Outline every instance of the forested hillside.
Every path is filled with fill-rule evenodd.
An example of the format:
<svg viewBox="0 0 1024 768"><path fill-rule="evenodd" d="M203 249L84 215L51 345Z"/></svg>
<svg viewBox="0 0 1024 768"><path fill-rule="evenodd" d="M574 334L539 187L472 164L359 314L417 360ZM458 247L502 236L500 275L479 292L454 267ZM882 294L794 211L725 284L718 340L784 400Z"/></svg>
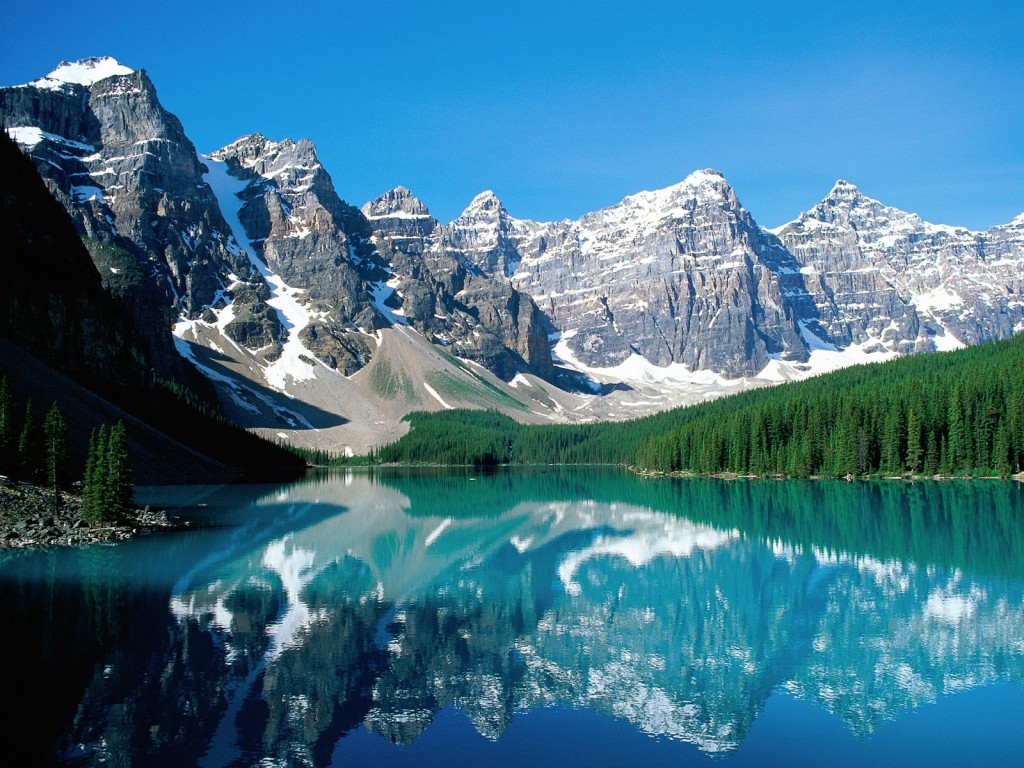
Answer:
<svg viewBox="0 0 1024 768"><path fill-rule="evenodd" d="M854 367L806 381L758 390L625 423L580 425L523 426L492 413L456 411L411 416L411 432L399 442L382 448L374 458L381 462L460 464L622 463L645 471L789 476L942 475L1008 475L1019 471L1024 461L1024 337L947 353L920 355L886 363Z"/></svg>

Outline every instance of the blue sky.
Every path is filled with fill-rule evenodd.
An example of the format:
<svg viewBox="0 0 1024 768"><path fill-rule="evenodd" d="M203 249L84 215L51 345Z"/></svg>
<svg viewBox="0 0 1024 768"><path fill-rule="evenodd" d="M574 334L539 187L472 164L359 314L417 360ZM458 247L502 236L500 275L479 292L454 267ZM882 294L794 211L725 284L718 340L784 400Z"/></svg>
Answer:
<svg viewBox="0 0 1024 768"><path fill-rule="evenodd" d="M178 116L200 151L209 152L248 132L259 131L271 138L312 138L342 197L358 205L400 183L411 188L443 222L454 218L477 192L491 188L515 216L545 220L577 217L638 191L672 185L697 168L713 167L725 173L745 207L765 226L781 225L824 197L838 177L854 182L867 194L935 222L983 228L1024 213L1024 7L1021 3L863 2L856 3L520 2L311 2L298 5L260 2L92 3L9 0L0 37L0 84L18 84L46 74L61 60L109 54L129 66L148 69L165 107Z"/></svg>

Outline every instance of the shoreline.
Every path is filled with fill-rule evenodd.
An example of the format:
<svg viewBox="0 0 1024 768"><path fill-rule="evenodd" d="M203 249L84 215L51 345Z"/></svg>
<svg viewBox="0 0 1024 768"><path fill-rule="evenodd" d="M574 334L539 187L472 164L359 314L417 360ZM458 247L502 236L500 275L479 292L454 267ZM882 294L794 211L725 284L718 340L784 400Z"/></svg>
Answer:
<svg viewBox="0 0 1024 768"><path fill-rule="evenodd" d="M93 526L81 515L81 497L73 493L61 492L59 506L56 512L52 509L52 494L50 490L33 484L2 478L0 482L0 550L59 547L124 541L132 537L163 531L180 530L188 525L170 520L163 510L136 509L130 518L120 523Z"/></svg>
<svg viewBox="0 0 1024 768"><path fill-rule="evenodd" d="M892 475L887 474L834 476L830 475L811 475L804 477L796 477L780 474L771 474L761 475L730 472L716 473L696 473L684 471L665 472L661 471L643 470L627 466L627 470L642 477L687 479L706 478L729 480L769 480L776 481L809 480L813 481L834 480L850 482L863 481L902 481L906 482L949 481L1013 481L1024 482L1024 471L1006 476L978 475L952 475L936 474L932 475L914 474Z"/></svg>

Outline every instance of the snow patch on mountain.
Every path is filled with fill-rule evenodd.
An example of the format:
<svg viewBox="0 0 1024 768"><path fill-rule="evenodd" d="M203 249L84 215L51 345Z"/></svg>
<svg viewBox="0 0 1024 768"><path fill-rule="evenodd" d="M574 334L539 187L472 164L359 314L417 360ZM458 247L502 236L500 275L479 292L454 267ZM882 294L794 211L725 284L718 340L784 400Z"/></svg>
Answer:
<svg viewBox="0 0 1024 768"><path fill-rule="evenodd" d="M820 375L851 366L880 362L893 359L898 356L893 350L880 348L877 343L871 342L850 345L844 348L840 348L824 340L811 330L802 319L797 322L802 335L811 353L808 362L796 364L775 355L757 377L769 381L779 383L804 379Z"/></svg>
<svg viewBox="0 0 1024 768"><path fill-rule="evenodd" d="M575 370L606 381L618 381L630 384L645 384L668 388L695 385L728 387L738 384L740 380L727 378L709 370L699 370L693 371L681 363L672 363L666 366L655 365L640 355L633 353L623 362L615 366L603 367L590 366L578 359L569 346L569 342L578 332L574 329L561 335L551 351L555 360L562 363Z"/></svg>
<svg viewBox="0 0 1024 768"><path fill-rule="evenodd" d="M92 57L72 62L62 61L54 70L44 77L25 85L48 90L59 90L69 84L76 84L86 86L90 86L101 80L112 77L132 74L134 70L121 64L111 57Z"/></svg>
<svg viewBox="0 0 1024 768"><path fill-rule="evenodd" d="M396 291L397 282L393 277L387 281L366 282L367 287L370 293L373 305L378 312L394 325L408 325L408 321L401 309L395 309L387 305L387 301L393 295L401 295Z"/></svg>
<svg viewBox="0 0 1024 768"><path fill-rule="evenodd" d="M313 379L317 368L325 368L300 340L299 334L314 318L302 299L307 291L290 287L261 260L256 256L257 250L247 237L238 215L243 203L239 195L249 183L231 176L225 162L202 157L209 170L203 177L213 190L236 243L247 245L245 250L251 262L265 279L270 289L271 298L266 302L276 310L287 337L284 341L281 356L264 369L264 377L270 386L285 393L288 381L303 381Z"/></svg>
<svg viewBox="0 0 1024 768"><path fill-rule="evenodd" d="M31 148L46 140L74 149L90 152L97 152L96 148L89 144L69 139L59 135L44 131L37 127L29 126L6 127L5 129L9 137L26 148Z"/></svg>

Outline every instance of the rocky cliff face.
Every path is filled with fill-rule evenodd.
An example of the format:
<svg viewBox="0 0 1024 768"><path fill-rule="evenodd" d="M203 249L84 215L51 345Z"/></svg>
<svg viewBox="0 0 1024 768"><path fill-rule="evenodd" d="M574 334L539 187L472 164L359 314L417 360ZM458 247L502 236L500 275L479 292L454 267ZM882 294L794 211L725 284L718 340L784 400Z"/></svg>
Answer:
<svg viewBox="0 0 1024 768"><path fill-rule="evenodd" d="M887 206L864 195L856 186L840 180L822 202L775 232L799 263L822 317L830 341L841 347L856 343L899 353L947 349L1008 336L1024 327L1024 276L1024 218L983 232L927 223L916 215Z"/></svg>
<svg viewBox="0 0 1024 768"><path fill-rule="evenodd" d="M320 360L346 374L355 373L370 357L370 347L362 330L373 330L383 325L383 318L374 310L364 277L382 269L368 243L370 228L358 210L344 203L338 196L331 179L317 158L315 147L309 140L272 142L258 133L244 137L209 156L210 161L226 163L229 174L245 184L239 193L237 215L254 255L287 285L299 289L311 318L300 328L294 329L302 343Z"/></svg>
<svg viewBox="0 0 1024 768"><path fill-rule="evenodd" d="M389 301L404 320L448 347L458 356L475 361L507 380L519 372L532 372L546 378L551 375L552 367L543 318L535 303L526 295L515 289L502 270L497 272L481 269L462 248L471 239L466 235L473 206L449 227L444 227L430 215L425 205L404 188L400 186L364 206L363 212L374 229L373 244L393 272L387 285L394 289Z"/></svg>
<svg viewBox="0 0 1024 768"><path fill-rule="evenodd" d="M555 353L591 368L612 368L636 354L658 367L680 362L692 371L709 370L730 377L756 377L774 358L799 375L815 349L841 353L828 366L959 346L1005 337L1024 328L1021 269L1024 264L1024 217L983 232L930 224L915 215L882 205L846 182L838 182L826 199L791 223L772 232L761 229L739 203L732 189L717 171L698 171L676 186L630 196L619 204L572 221L544 223L513 219L491 193L483 193L449 229L449 243L481 272L511 275L514 287L532 296L561 340Z"/></svg>
<svg viewBox="0 0 1024 768"><path fill-rule="evenodd" d="M177 314L194 315L213 303L233 276L258 296L262 279L230 241L230 235L210 187L203 181L203 168L179 121L160 105L154 86L144 71L134 71L106 57L59 65L49 76L25 85L0 89L0 117L9 133L33 160L54 196L63 204L101 267L106 285L131 309L140 327L150 329L162 342L154 345L160 367L171 368L179 364L168 332Z"/></svg>
<svg viewBox="0 0 1024 768"><path fill-rule="evenodd" d="M534 303L514 290L506 278L493 279L448 252L441 226L425 213L420 246L438 232L427 249L403 240L411 222L395 195L382 197L377 206L398 206L371 220L341 200L309 140L273 142L258 134L247 136L205 158L199 157L178 120L161 106L148 76L106 58L63 64L46 77L23 86L0 89L0 119L44 175L52 193L68 210L103 273L106 286L132 309L140 326L160 330L165 368L180 363L166 332L173 324L193 342L204 338L196 323L225 336L265 368L284 358L319 361L349 376L365 365L373 352L369 334L401 316L382 304L394 292L387 281L401 280L408 321L443 342L458 343L457 352L510 379L518 370L548 375L552 367L541 316ZM279 389L287 375L270 374L267 381Z"/></svg>
<svg viewBox="0 0 1024 768"><path fill-rule="evenodd" d="M697 171L675 187L630 196L615 206L586 215L577 221L548 224L518 222L510 239L518 253L505 257L506 264L519 260L512 279L515 286L533 297L560 333L570 355L590 367L612 367L636 354L659 366L681 363L693 369L709 369L731 376L754 375L766 366L771 356L805 361L808 354L797 320L814 321L796 265L774 239L765 235L741 206L724 178L715 171Z"/></svg>

